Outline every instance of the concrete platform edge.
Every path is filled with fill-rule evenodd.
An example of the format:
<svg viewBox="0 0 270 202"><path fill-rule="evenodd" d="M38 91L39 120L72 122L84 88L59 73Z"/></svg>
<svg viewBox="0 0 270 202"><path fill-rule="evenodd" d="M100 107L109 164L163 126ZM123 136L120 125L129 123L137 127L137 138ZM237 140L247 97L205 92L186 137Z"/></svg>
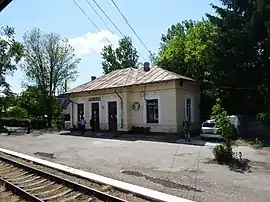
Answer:
<svg viewBox="0 0 270 202"><path fill-rule="evenodd" d="M56 169L61 171L61 170L71 174L79 176L83 178L102 183L103 184L107 184L113 187L127 191L139 195L144 196L151 199L166 202L191 202L193 201L189 200L171 195L160 192L146 188L135 185L121 181L102 176L85 171L74 168L60 164L41 159L31 156L20 153L2 148L0 148L0 151L7 154L27 160L35 162L42 165Z"/></svg>

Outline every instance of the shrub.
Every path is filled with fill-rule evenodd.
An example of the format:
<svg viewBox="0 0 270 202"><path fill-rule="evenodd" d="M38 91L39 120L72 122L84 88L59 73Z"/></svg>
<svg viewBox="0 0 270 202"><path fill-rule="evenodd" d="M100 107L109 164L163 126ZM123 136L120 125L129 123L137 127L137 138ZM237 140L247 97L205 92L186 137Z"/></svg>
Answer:
<svg viewBox="0 0 270 202"><path fill-rule="evenodd" d="M220 130L225 141L228 150L229 149L231 148L231 142L233 134L233 127L229 120L227 111L221 106L221 100L219 99L217 99L217 103L213 106L212 111L212 117L210 118L214 119L215 123L215 129L216 127L215 133L219 132Z"/></svg>
<svg viewBox="0 0 270 202"><path fill-rule="evenodd" d="M213 150L214 160L216 160L219 164L223 164L228 163L232 160L233 156L233 154L232 150L227 148L227 146L223 145L218 145L216 146L215 146Z"/></svg>
<svg viewBox="0 0 270 202"><path fill-rule="evenodd" d="M270 126L270 113L263 112L256 115L258 116L256 117L258 121L260 121L264 124Z"/></svg>
<svg viewBox="0 0 270 202"><path fill-rule="evenodd" d="M29 122L29 120L24 118L2 118L0 119L0 123L3 127L3 125L11 127L27 127ZM31 119L31 128L36 129L41 129L46 128L46 122L47 121L38 119L32 118Z"/></svg>
<svg viewBox="0 0 270 202"><path fill-rule="evenodd" d="M233 127L229 120L227 112L221 105L221 100L217 98L217 104L213 106L212 113L212 119L214 119L216 124L215 125L216 128L215 133L216 133L220 130L225 141L225 145L219 145L214 148L213 153L215 160L219 163L227 163L232 160L233 156L232 147L232 143Z"/></svg>
<svg viewBox="0 0 270 202"><path fill-rule="evenodd" d="M27 110L22 108L18 106L14 106L12 107L7 110L7 114L11 117L20 117L20 118L28 116L27 115Z"/></svg>

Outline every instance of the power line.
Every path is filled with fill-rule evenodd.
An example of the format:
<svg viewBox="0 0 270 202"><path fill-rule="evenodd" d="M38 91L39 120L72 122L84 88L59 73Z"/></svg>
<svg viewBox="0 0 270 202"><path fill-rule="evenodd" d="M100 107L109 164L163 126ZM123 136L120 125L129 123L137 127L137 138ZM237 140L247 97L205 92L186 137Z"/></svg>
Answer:
<svg viewBox="0 0 270 202"><path fill-rule="evenodd" d="M93 1L95 4L106 17L115 28L124 38L125 36L123 33L118 27L111 19L101 7L96 1L97 0L93 0ZM146 58L139 52L138 53L146 62ZM85 0L89 3L89 5L92 7L88 1L89 0ZM112 32L108 27L107 25L105 26ZM96 11L95 11L98 16L99 14L98 15ZM103 22L103 19L102 20Z"/></svg>
<svg viewBox="0 0 270 202"><path fill-rule="evenodd" d="M101 31L98 27L88 15L79 5L75 0L72 1L76 4L76 5L87 18L94 26L100 33ZM87 2L91 7L100 18L108 29L113 33L112 31L107 24L101 17L97 12L88 1L89 0L86 0ZM103 37L113 46L112 42L105 36ZM139 52L137 53L146 61L145 57ZM109 18L104 11L103 11L107 17L108 18ZM120 30L120 33L124 36L122 32ZM110 21L116 26L111 20ZM101 8L99 5L98 7L101 9Z"/></svg>
<svg viewBox="0 0 270 202"><path fill-rule="evenodd" d="M93 0L93 1L95 4L101 11L111 23L124 38L125 36L117 26L110 18L106 13L100 6L96 1L97 0Z"/></svg>
<svg viewBox="0 0 270 202"><path fill-rule="evenodd" d="M120 9L114 1L115 0L111 0L111 1L122 17L130 28L141 43L148 52L149 52L150 56L153 54L151 52L143 42L134 29L128 21L124 14L122 13Z"/></svg>
<svg viewBox="0 0 270 202"><path fill-rule="evenodd" d="M92 9L100 19L107 28L107 29L113 33L113 32L108 25L99 14L94 7L93 7L89 1L90 0L85 0L87 3Z"/></svg>
<svg viewBox="0 0 270 202"><path fill-rule="evenodd" d="M100 33L101 31L98 27L91 19L87 14L79 5L75 0L72 1L76 4L76 5L87 18ZM103 37L106 38L107 41L112 45L113 45L109 39L105 36Z"/></svg>

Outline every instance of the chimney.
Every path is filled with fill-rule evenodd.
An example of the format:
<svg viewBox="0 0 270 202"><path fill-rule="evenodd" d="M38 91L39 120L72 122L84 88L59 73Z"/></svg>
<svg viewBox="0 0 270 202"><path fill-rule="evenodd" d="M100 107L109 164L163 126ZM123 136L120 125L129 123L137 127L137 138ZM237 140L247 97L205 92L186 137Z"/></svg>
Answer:
<svg viewBox="0 0 270 202"><path fill-rule="evenodd" d="M146 72L150 70L150 63L148 62L144 62L144 71L146 71Z"/></svg>
<svg viewBox="0 0 270 202"><path fill-rule="evenodd" d="M96 76L91 76L91 81L95 80L96 78Z"/></svg>

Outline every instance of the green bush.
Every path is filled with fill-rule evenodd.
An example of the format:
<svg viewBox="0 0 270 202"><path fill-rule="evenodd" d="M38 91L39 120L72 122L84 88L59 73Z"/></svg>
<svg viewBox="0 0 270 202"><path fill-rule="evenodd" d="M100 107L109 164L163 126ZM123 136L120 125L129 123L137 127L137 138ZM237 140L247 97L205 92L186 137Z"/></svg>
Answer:
<svg viewBox="0 0 270 202"><path fill-rule="evenodd" d="M29 122L28 119L18 118L1 118L0 120L0 124L5 126L12 127L27 127ZM46 128L46 122L47 121L38 119L32 118L31 119L31 128L34 129L41 129Z"/></svg>
<svg viewBox="0 0 270 202"><path fill-rule="evenodd" d="M233 156L233 153L231 149L226 147L225 145L219 145L215 146L213 150L214 160L216 160L219 164L223 164L228 163L232 160Z"/></svg>
<svg viewBox="0 0 270 202"><path fill-rule="evenodd" d="M260 121L264 124L270 126L270 113L263 112L256 115L258 116L256 117L258 121Z"/></svg>
<svg viewBox="0 0 270 202"><path fill-rule="evenodd" d="M26 117L27 115L27 110L22 108L18 106L14 106L10 108L10 110L9 108L7 112L8 116L13 117L21 117L19 118Z"/></svg>

